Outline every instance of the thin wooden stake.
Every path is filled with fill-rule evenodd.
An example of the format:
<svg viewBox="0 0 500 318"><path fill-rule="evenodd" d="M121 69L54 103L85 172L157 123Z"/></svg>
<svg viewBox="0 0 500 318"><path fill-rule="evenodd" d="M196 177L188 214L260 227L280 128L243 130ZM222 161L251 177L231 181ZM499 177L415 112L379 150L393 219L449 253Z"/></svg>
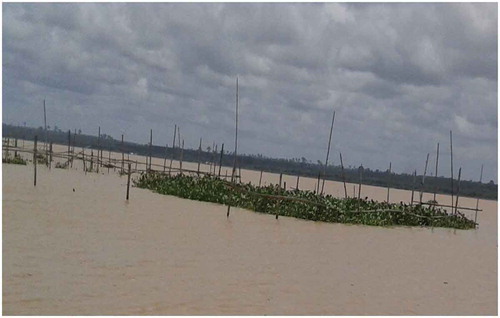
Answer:
<svg viewBox="0 0 500 318"><path fill-rule="evenodd" d="M439 152L439 143L437 143L436 161L435 172L435 178L434 178L436 185L435 184L435 189L433 197L433 201L436 202L438 201L436 201L437 185L438 170Z"/></svg>
<svg viewBox="0 0 500 318"><path fill-rule="evenodd" d="M389 203L390 197L390 182L391 176L392 162L390 162L388 173L389 175L388 179L387 194L387 203Z"/></svg>
<svg viewBox="0 0 500 318"><path fill-rule="evenodd" d="M68 156L67 166L69 167L69 164L71 160L71 154L70 156L71 146L71 130L68 130L68 148L67 152Z"/></svg>
<svg viewBox="0 0 500 318"><path fill-rule="evenodd" d="M33 157L34 169L34 186L36 186L37 176L37 140L38 138L36 134L34 141L34 153Z"/></svg>
<svg viewBox="0 0 500 318"><path fill-rule="evenodd" d="M411 201L410 206L413 206L414 194L416 182L416 169L414 173L413 184L411 196Z"/></svg>
<svg viewBox="0 0 500 318"><path fill-rule="evenodd" d="M341 164L342 178L344 187L345 197L347 200L348 196L346 185L345 176L343 161L342 159L342 155L340 152L340 160Z"/></svg>
<svg viewBox="0 0 500 318"><path fill-rule="evenodd" d="M86 163L85 156L85 149L86 148L82 147L82 155L83 169L85 173L86 176L87 173Z"/></svg>
<svg viewBox="0 0 500 318"><path fill-rule="evenodd" d="M279 187L281 190L282 178L282 173L280 173L279 180Z"/></svg>
<svg viewBox="0 0 500 318"><path fill-rule="evenodd" d="M182 141L182 145L180 157L180 172L181 176L183 172L182 168L183 160L184 141L183 139Z"/></svg>
<svg viewBox="0 0 500 318"><path fill-rule="evenodd" d="M426 174L428 164L429 154L428 152L425 165L424 172L421 183L420 201L420 205L422 202L424 189L424 185Z"/></svg>
<svg viewBox="0 0 500 318"><path fill-rule="evenodd" d="M261 185L263 171L262 169L260 172L259 184L259 188Z"/></svg>
<svg viewBox="0 0 500 318"><path fill-rule="evenodd" d="M460 166L459 171L457 183L457 189L456 198L455 209L454 214L457 214L458 208L459 195L460 187L461 172L461 168Z"/></svg>
<svg viewBox="0 0 500 318"><path fill-rule="evenodd" d="M321 174L321 170L318 174L316 187L315 190L316 194L319 194L320 186Z"/></svg>
<svg viewBox="0 0 500 318"><path fill-rule="evenodd" d="M17 150L18 145L18 140L16 137L15 140L14 146ZM17 156L17 151L16 149L14 152L14 158L18 157Z"/></svg>
<svg viewBox="0 0 500 318"><path fill-rule="evenodd" d="M124 171L124 136L122 133L121 138L121 152L122 156L121 167L121 172L123 175Z"/></svg>
<svg viewBox="0 0 500 318"><path fill-rule="evenodd" d="M235 115L236 113L235 122L236 126L235 129L235 142L233 166L231 178L231 183L234 183L234 177L236 170L237 147L238 143L237 144L238 128L238 105L239 101L238 90L239 90L238 86L238 78L237 76L236 83L236 108ZM229 218L231 205L229 203L227 211L227 218L228 216Z"/></svg>
<svg viewBox="0 0 500 318"><path fill-rule="evenodd" d="M45 149L46 156L47 158L47 148L48 136L47 127L46 112L46 108L45 99L43 100L44 114L44 122L45 138L44 151Z"/></svg>
<svg viewBox="0 0 500 318"><path fill-rule="evenodd" d="M475 213L475 217L474 221L477 225L477 217L479 205L479 198L477 198ZM481 166L481 170L479 182L480 183L482 182L483 168L483 163Z"/></svg>
<svg viewBox="0 0 500 318"><path fill-rule="evenodd" d="M131 170L131 165L132 164L128 163L128 172L127 187L126 200L129 200L129 190L130 186Z"/></svg>
<svg viewBox="0 0 500 318"><path fill-rule="evenodd" d="M364 169L362 165L361 165L358 170L359 172L359 177L358 194L358 211L360 210L361 194L361 188L363 172Z"/></svg>
<svg viewBox="0 0 500 318"><path fill-rule="evenodd" d="M109 170L107 170L108 174L109 174L111 163L111 151L109 148L108 153L108 165L107 169Z"/></svg>
<svg viewBox="0 0 500 318"><path fill-rule="evenodd" d="M222 162L224 151L224 143L222 143L221 151L220 155L219 164L218 177L220 177L221 173Z"/></svg>
<svg viewBox="0 0 500 318"><path fill-rule="evenodd" d="M49 158L48 163L49 161L49 169L51 169L52 158L53 150L52 151L53 144L51 140L49 150Z"/></svg>
<svg viewBox="0 0 500 318"><path fill-rule="evenodd" d="M335 116L335 112L334 110L333 114L331 127L329 137L328 145L327 154L324 167L323 175L323 179L321 191L321 194L323 194L325 181L326 177L326 171L328 164L329 154L330 150L331 140L334 122Z"/></svg>
<svg viewBox="0 0 500 318"><path fill-rule="evenodd" d="M164 174L166 171L166 164L167 156L168 144L166 144L164 157L163 170Z"/></svg>
<svg viewBox="0 0 500 318"><path fill-rule="evenodd" d="M153 136L152 129L150 129L150 135L149 152L149 170L151 170L152 166L152 140Z"/></svg>
<svg viewBox="0 0 500 318"><path fill-rule="evenodd" d="M299 190L299 180L300 176L298 174L297 176L296 185L296 189Z"/></svg>
<svg viewBox="0 0 500 318"><path fill-rule="evenodd" d="M177 125L175 125L174 128L174 134L172 147L172 151L170 163L169 168L169 176L171 173L172 163L174 158L175 150L175 144L177 128Z"/></svg>
<svg viewBox="0 0 500 318"><path fill-rule="evenodd" d="M202 144L202 138L200 138L200 141L198 151L198 159L197 174L199 177L200 171L201 156Z"/></svg>
<svg viewBox="0 0 500 318"><path fill-rule="evenodd" d="M452 132L450 129L450 149L451 167L451 204L453 207L454 202L453 198L454 194L454 188L453 171L453 156L452 139Z"/></svg>

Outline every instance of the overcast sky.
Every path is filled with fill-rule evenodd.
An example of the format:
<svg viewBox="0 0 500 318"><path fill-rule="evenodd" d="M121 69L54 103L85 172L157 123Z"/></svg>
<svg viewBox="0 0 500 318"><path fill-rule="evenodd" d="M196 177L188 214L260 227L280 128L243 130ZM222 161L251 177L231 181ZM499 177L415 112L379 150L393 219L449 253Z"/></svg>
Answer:
<svg viewBox="0 0 500 318"><path fill-rule="evenodd" d="M429 170L434 172L436 144L440 142L439 175L449 176L449 131L453 129L453 143L455 178L461 165L463 179L478 180L481 164L485 164L484 179L497 181L498 20L496 3L422 4L222 4L122 4L95 4L3 3L3 122L43 127L43 98L47 104L48 125L64 129L79 129L88 134L97 134L98 128L117 139L124 133L126 140L148 143L150 127L154 131L153 144L172 144L174 123L178 125L188 148L197 148L201 136L205 147L224 142L227 150L233 151L236 80L239 76L240 113L239 152L277 157L300 158L324 162L332 113L336 111L330 163L339 164L339 151L347 165L386 170L391 160L395 172L423 173L427 153L431 152Z"/></svg>

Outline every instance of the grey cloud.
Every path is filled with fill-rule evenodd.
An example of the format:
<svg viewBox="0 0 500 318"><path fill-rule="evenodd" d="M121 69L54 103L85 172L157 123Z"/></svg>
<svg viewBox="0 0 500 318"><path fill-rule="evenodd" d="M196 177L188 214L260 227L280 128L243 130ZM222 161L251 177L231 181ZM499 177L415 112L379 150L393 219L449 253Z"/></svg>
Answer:
<svg viewBox="0 0 500 318"><path fill-rule="evenodd" d="M283 157L306 157L312 160L323 160L332 110L337 109L332 159L338 157L338 150L352 163L385 170L389 160L402 171L408 172L421 165L426 153L434 150L436 142L446 142L449 130L453 130L457 141L457 152L472 172L476 162L469 154L473 152L485 160L489 175L496 176L497 161L497 4L354 4L308 4L110 3L53 4L49 3L5 3L3 13L3 115L6 122L26 122L40 126L40 107L42 99L47 98L51 125L82 128L83 132L96 132L98 125L117 138L123 133L132 141L145 142L151 127L155 132L155 144L171 142L173 124L179 124L188 147L197 147L200 135L210 143L215 140L232 146L234 123L235 77L240 76L240 105L241 151Z"/></svg>

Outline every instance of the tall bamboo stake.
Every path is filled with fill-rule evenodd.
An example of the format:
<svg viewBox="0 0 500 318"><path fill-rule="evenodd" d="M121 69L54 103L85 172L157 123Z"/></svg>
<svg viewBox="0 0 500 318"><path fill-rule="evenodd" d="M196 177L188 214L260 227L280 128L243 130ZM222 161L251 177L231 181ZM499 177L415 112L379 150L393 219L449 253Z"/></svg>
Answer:
<svg viewBox="0 0 500 318"><path fill-rule="evenodd" d="M361 165L358 170L359 172L359 177L358 194L358 211L360 211L361 197L361 188L362 180L363 170L363 166Z"/></svg>
<svg viewBox="0 0 500 318"><path fill-rule="evenodd" d="M387 190L387 203L389 203L390 197L390 181L392 165L392 162L390 162L388 173L389 174Z"/></svg>
<svg viewBox="0 0 500 318"><path fill-rule="evenodd" d="M263 171L262 169L260 172L259 184L259 188L261 185Z"/></svg>
<svg viewBox="0 0 500 318"><path fill-rule="evenodd" d="M167 152L168 148L168 142L165 147L164 161L163 166L163 171L165 174L166 168Z"/></svg>
<svg viewBox="0 0 500 318"><path fill-rule="evenodd" d="M436 202L437 184L438 169L439 153L439 143L437 143L436 161L435 172L435 177L434 179L436 183L435 188L434 194L433 197L433 201Z"/></svg>
<svg viewBox="0 0 500 318"><path fill-rule="evenodd" d="M199 175L200 171L201 156L202 138L200 138L200 141L198 151L198 162L197 171L197 175Z"/></svg>
<svg viewBox="0 0 500 318"><path fill-rule="evenodd" d="M421 183L422 188L421 186L420 199L420 205L422 202L423 194L424 190L424 186L426 174L428 164L429 154L428 152L425 165L424 172Z"/></svg>
<svg viewBox="0 0 500 318"><path fill-rule="evenodd" d="M129 191L130 185L131 169L131 165L132 164L128 163L128 172L127 185L126 200L129 200Z"/></svg>
<svg viewBox="0 0 500 318"><path fill-rule="evenodd" d="M38 139L37 135L35 135L34 142L34 152L33 156L34 170L34 186L36 186L37 176L37 139Z"/></svg>
<svg viewBox="0 0 500 318"><path fill-rule="evenodd" d="M453 207L454 202L453 198L454 194L453 169L453 156L452 139L452 132L450 129L450 146L451 170L451 204Z"/></svg>
<svg viewBox="0 0 500 318"><path fill-rule="evenodd" d="M18 140L19 139L15 138L14 146L15 148L16 150L17 148L18 146ZM16 151L15 149L14 153L14 158L18 157L17 156L17 150Z"/></svg>
<svg viewBox="0 0 500 318"><path fill-rule="evenodd" d="M335 112L334 110L332 120L329 137L327 152L324 168L323 175L323 179L322 183L321 194L323 194L325 181L326 177L326 171L328 164L329 154L330 150L331 140L334 122L335 116Z"/></svg>
<svg viewBox="0 0 500 318"><path fill-rule="evenodd" d="M236 114L235 121L235 142L233 166L231 178L231 183L234 183L234 177L236 169L237 148L238 125L238 108L239 98L238 93L239 87L238 82L238 78L237 76L236 83L236 107L235 116ZM229 217L231 205L229 203L227 211L227 217Z"/></svg>
<svg viewBox="0 0 500 318"><path fill-rule="evenodd" d="M52 156L53 151L52 150L53 143L51 140L49 150L49 158L47 158L47 160L49 164L49 170L51 170Z"/></svg>
<svg viewBox="0 0 500 318"><path fill-rule="evenodd" d="M414 196L415 187L416 183L416 169L414 173L413 184L411 196L410 206L413 206Z"/></svg>
<svg viewBox="0 0 500 318"><path fill-rule="evenodd" d="M299 190L299 180L300 176L298 174L297 176L296 185L296 189Z"/></svg>
<svg viewBox="0 0 500 318"><path fill-rule="evenodd" d="M48 136L47 127L46 112L46 108L45 99L43 100L44 114L44 121L45 139L44 149L45 151L46 157L48 157L47 154L47 148Z"/></svg>
<svg viewBox="0 0 500 318"><path fill-rule="evenodd" d="M111 163L111 149L108 149L108 163L107 170L108 174L109 174Z"/></svg>
<svg viewBox="0 0 500 318"><path fill-rule="evenodd" d="M99 173L100 157L100 126L98 126L98 136L97 153L96 170L97 173Z"/></svg>
<svg viewBox="0 0 500 318"><path fill-rule="evenodd" d="M152 164L152 140L153 136L152 129L150 129L150 135L149 152L149 169L147 167L147 171L148 170L151 170Z"/></svg>
<svg viewBox="0 0 500 318"><path fill-rule="evenodd" d="M85 156L85 149L82 145L82 155L83 169L85 173L86 176L87 173L86 163Z"/></svg>
<svg viewBox="0 0 500 318"><path fill-rule="evenodd" d="M76 143L76 128L73 135L73 141L71 153L71 157L72 159L71 158L70 168L72 168L74 159L74 150Z"/></svg>
<svg viewBox="0 0 500 318"><path fill-rule="evenodd" d="M175 142L177 129L177 125L175 125L174 130L174 134L172 147L172 151L170 163L169 168L169 176L171 173L172 163L174 158Z"/></svg>
<svg viewBox="0 0 500 318"><path fill-rule="evenodd" d="M282 178L282 173L280 173L279 178L279 187L281 190Z"/></svg>
<svg viewBox="0 0 500 318"><path fill-rule="evenodd" d="M461 168L460 166L459 171L457 183L457 187L456 200L454 214L457 214L458 208L459 195L460 187L461 172Z"/></svg>
<svg viewBox="0 0 500 318"><path fill-rule="evenodd" d="M342 155L340 152L340 160L341 164L342 178L344 187L345 197L347 200L348 196L346 185L345 176L343 161L342 159Z"/></svg>
<svg viewBox="0 0 500 318"><path fill-rule="evenodd" d="M224 143L222 143L221 151L220 156L219 162L218 177L220 177L221 173L222 162L224 151Z"/></svg>
<svg viewBox="0 0 500 318"><path fill-rule="evenodd" d="M479 198L477 198L475 213L475 218L474 222L477 223L477 216L479 205ZM483 163L481 166L481 170L479 182L480 183L482 182L483 168Z"/></svg>
<svg viewBox="0 0 500 318"><path fill-rule="evenodd" d="M123 175L124 171L124 136L122 133L121 138L121 152L122 156L121 167L121 172Z"/></svg>
<svg viewBox="0 0 500 318"><path fill-rule="evenodd" d="M317 182L316 185L315 190L316 194L319 194L320 188L321 172L322 171L318 172Z"/></svg>
<svg viewBox="0 0 500 318"><path fill-rule="evenodd" d="M69 168L69 164L71 160L70 152L71 142L71 130L68 130L68 148L67 152L68 156L68 160L67 162Z"/></svg>
<svg viewBox="0 0 500 318"><path fill-rule="evenodd" d="M184 138L182 141L182 144L180 156L180 173L182 176L183 170L182 171L183 158L184 142Z"/></svg>

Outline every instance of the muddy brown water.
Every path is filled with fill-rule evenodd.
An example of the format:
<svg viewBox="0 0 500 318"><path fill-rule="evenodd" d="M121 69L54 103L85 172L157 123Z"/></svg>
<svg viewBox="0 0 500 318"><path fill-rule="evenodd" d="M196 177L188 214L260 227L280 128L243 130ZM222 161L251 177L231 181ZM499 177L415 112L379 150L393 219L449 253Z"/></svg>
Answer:
<svg viewBox="0 0 500 318"><path fill-rule="evenodd" d="M475 230L458 230L438 228L396 227L389 228L323 223L282 217L277 220L273 216L235 208L227 220L225 206L160 195L147 190L132 188L129 202L125 200L127 178L104 168L101 174L83 173L81 163L74 163L73 170L38 168L37 187L33 187L33 167L3 164L3 274L3 315L160 315L183 314L227 315L497 315L497 201L480 200L479 228ZM363 186L361 195L380 200L386 199L386 188ZM342 183L327 182L324 191L342 197L344 189ZM391 201L409 201L411 192L391 189ZM258 183L260 172L242 170L242 180ZM316 180L301 177L299 187L313 189ZM263 183L277 183L279 175L263 173ZM460 198L460 205L475 207L476 199ZM284 176L287 186L295 186L296 177ZM451 202L451 197L438 195L438 202ZM184 163L183 167L198 168L195 163ZM154 163L163 164L163 160L157 158ZM425 194L424 199L432 198L432 194Z"/></svg>

